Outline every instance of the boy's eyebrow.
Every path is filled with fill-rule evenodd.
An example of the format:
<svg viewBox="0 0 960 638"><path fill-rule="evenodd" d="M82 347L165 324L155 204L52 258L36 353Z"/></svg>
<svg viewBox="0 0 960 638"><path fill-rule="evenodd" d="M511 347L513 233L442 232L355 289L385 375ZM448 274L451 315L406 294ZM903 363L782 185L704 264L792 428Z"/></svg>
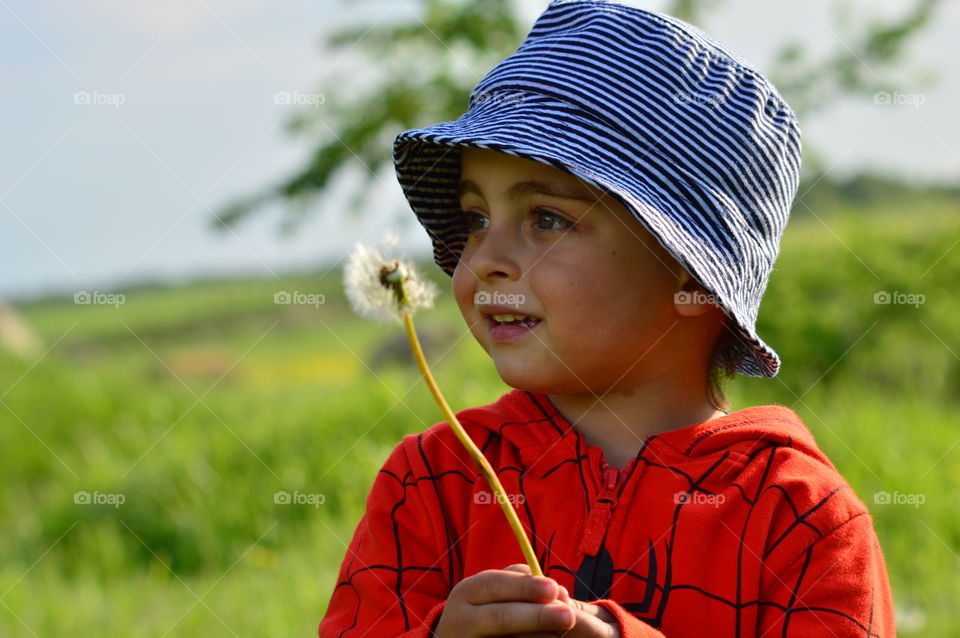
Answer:
<svg viewBox="0 0 960 638"><path fill-rule="evenodd" d="M598 199L584 190L563 184L539 180L525 180L514 184L508 188L506 194L508 199L517 199L526 195L537 194L551 196L565 199L578 200L594 204ZM472 193L482 196L480 188L473 182L469 180L462 180L458 187L457 196L461 197L466 193Z"/></svg>

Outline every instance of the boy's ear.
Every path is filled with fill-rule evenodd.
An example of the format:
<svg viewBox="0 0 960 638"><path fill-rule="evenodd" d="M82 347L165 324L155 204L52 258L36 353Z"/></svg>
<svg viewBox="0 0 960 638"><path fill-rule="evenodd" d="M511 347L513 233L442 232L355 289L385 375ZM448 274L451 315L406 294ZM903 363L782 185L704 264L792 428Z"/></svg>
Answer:
<svg viewBox="0 0 960 638"><path fill-rule="evenodd" d="M678 314L685 317L694 317L702 315L718 307L715 302L714 296L710 293L694 278L683 268L678 275L677 284L677 289L674 295L674 306Z"/></svg>

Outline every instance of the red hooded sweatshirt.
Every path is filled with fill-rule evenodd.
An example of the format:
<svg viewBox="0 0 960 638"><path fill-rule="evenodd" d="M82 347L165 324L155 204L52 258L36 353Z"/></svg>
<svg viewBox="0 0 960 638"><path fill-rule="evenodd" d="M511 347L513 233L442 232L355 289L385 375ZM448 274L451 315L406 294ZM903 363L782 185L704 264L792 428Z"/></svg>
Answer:
<svg viewBox="0 0 960 638"><path fill-rule="evenodd" d="M774 405L751 407L711 420L647 437L633 460L621 469L608 467L601 448L586 444L584 436L558 413L546 395L513 390L491 405L461 411L457 417L494 467L528 534L544 574L566 587L574 598L603 606L618 618L623 638L750 637L895 637L893 606L882 553L867 509L815 443L813 436L790 408ZM467 576L525 561L498 503L447 423L439 423L422 433L404 436L381 468L367 497L366 508L341 565L338 581L319 629L320 638L429 638L453 586Z"/></svg>

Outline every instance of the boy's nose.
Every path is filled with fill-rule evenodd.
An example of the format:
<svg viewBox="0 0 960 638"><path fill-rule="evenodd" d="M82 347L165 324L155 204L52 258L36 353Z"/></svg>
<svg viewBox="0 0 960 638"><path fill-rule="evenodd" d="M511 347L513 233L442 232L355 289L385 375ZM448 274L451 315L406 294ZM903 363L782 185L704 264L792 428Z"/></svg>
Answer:
<svg viewBox="0 0 960 638"><path fill-rule="evenodd" d="M470 269L479 280L490 282L503 279L514 280L519 278L522 272L518 258L522 249L522 240L516 237L514 232L510 228L502 226L496 229L492 223L479 239L475 239L476 244L471 252L468 265Z"/></svg>

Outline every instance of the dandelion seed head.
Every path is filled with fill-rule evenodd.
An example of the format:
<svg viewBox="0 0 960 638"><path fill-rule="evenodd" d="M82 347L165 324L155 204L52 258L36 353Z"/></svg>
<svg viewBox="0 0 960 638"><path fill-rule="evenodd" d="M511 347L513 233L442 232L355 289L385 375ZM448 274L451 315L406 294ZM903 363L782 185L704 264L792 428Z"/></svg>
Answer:
<svg viewBox="0 0 960 638"><path fill-rule="evenodd" d="M350 255L344 271L344 284L347 297L354 311L371 320L387 323L401 321L404 308L413 312L420 308L431 307L437 292L436 287L417 273L411 262L401 257L397 251L398 237L393 233L389 233L380 244L374 246L358 243Z"/></svg>

